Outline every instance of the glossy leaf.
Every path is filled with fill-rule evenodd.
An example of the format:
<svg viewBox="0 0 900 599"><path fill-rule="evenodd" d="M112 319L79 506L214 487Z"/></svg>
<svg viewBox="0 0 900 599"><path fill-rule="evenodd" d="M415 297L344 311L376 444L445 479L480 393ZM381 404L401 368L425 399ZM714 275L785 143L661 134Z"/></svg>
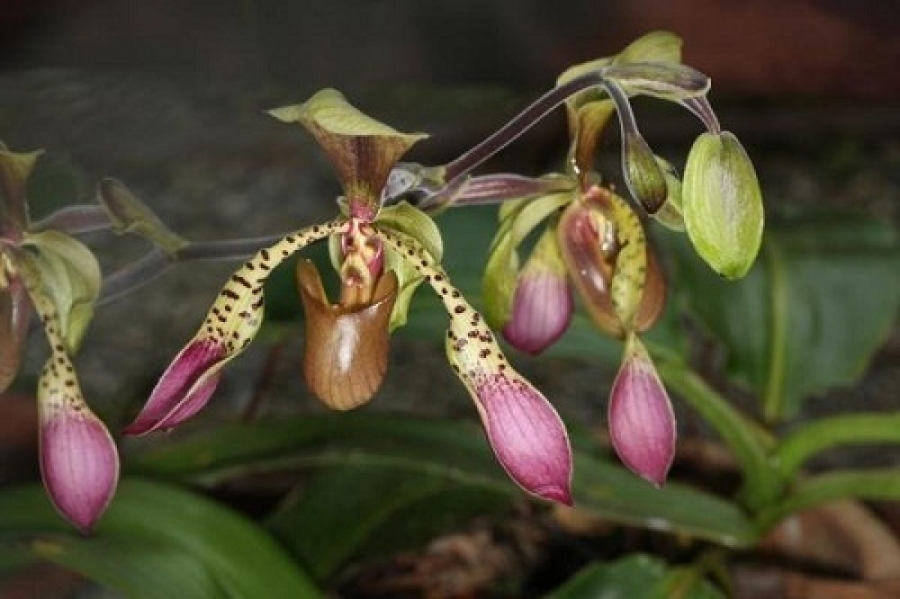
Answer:
<svg viewBox="0 0 900 599"><path fill-rule="evenodd" d="M864 217L820 218L788 224L768 232L758 264L742 282L727 283L709 271L678 238L666 235L666 245L678 266L672 280L677 282L690 310L700 319L710 333L725 345L729 373L761 398L763 412L769 421L796 415L804 398L841 385L851 384L863 373L872 356L886 338L900 308L900 234L888 223Z"/></svg>
<svg viewBox="0 0 900 599"><path fill-rule="evenodd" d="M418 475L425 473L459 485L468 485L517 499L526 496L511 483L494 458L481 430L474 423L437 421L394 414L347 413L274 420L245 425L236 424L167 444L133 457L131 463L143 473L215 484L253 473L283 471L287 469L357 465L388 466ZM726 545L747 546L755 540L756 529L737 506L675 482L658 491L616 464L605 454L598 454L586 437L574 434L574 502L578 509L607 520L704 538ZM351 486L345 493L364 492Z"/></svg>
<svg viewBox="0 0 900 599"><path fill-rule="evenodd" d="M207 599L211 598L240 599L248 597L321 597L320 593L268 534L239 515L202 497L168 485L139 479L122 480L118 494L94 536L84 537L73 532L55 513L39 487L25 487L7 491L0 495L0 535L13 541L13 547L23 554L41 558L77 572L133 599Z"/></svg>
<svg viewBox="0 0 900 599"><path fill-rule="evenodd" d="M549 595L547 599L674 599L724 599L725 595L718 589L706 581L696 572L687 568L673 568L653 557L642 555L635 555L608 563L595 563L584 568L565 584Z"/></svg>
<svg viewBox="0 0 900 599"><path fill-rule="evenodd" d="M861 469L833 472L811 476L798 482L784 500L771 506L759 516L763 530L778 523L782 519L792 514L824 503L841 499L856 499L894 501L900 500L900 468L885 468L883 469Z"/></svg>
<svg viewBox="0 0 900 599"><path fill-rule="evenodd" d="M440 472L413 472L401 467L371 463L361 454L359 461L323 468L310 484L304 486L302 494L287 499L267 522L268 528L278 537L318 580L325 580L332 576L351 558L358 559L365 556L383 557L391 552L411 549L466 522L474 516L497 512L509 506L508 495L496 489L458 483L441 476Z"/></svg>

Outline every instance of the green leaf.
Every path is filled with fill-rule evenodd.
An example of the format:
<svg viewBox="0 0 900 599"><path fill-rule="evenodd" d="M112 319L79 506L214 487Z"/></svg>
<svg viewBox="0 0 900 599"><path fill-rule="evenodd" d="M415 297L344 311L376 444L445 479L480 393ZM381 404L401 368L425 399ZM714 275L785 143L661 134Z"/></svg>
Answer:
<svg viewBox="0 0 900 599"><path fill-rule="evenodd" d="M804 424L783 437L777 445L774 457L782 477L787 480L791 480L801 468L805 461L820 452L839 446L853 446L883 444L900 444L900 412L885 413L876 411L875 413L850 413L822 418Z"/></svg>
<svg viewBox="0 0 900 599"><path fill-rule="evenodd" d="M77 572L133 599L208 599L212 597L227 599L243 599L247 597L318 597L322 595L273 540L262 530L237 514L213 502L172 486L140 479L125 479L120 484L118 494L92 537L83 537L74 532L53 510L40 487L34 486L7 490L0 494L0 544L16 549L24 555L41 558Z"/></svg>
<svg viewBox="0 0 900 599"><path fill-rule="evenodd" d="M678 291L685 298L688 307L726 348L729 374L762 398L763 413L769 421L796 416L804 398L841 385L850 385L862 375L875 351L883 344L900 309L900 234L889 224L871 217L819 217L769 230L757 266L739 283L727 283L707 271L678 238L666 236L667 246L676 259Z"/></svg>
<svg viewBox="0 0 900 599"><path fill-rule="evenodd" d="M395 414L354 413L308 416L293 420L262 421L251 425L233 424L134 456L130 463L144 472L214 484L252 473L280 471L299 468L349 466L389 467L418 475L428 475L456 485L476 487L484 491L519 498L524 497L496 462L479 428L471 423L429 420ZM575 444L574 496L576 505L590 513L614 521L694 536L727 545L746 546L755 539L755 529L736 505L674 482L659 490L609 460L607 454L598 454L586 437L572 433ZM363 493L363 488L351 483L344 493Z"/></svg>
<svg viewBox="0 0 900 599"><path fill-rule="evenodd" d="M866 470L840 471L812 476L800 481L782 501L771 506L759 515L760 527L763 532L791 514L825 503L841 499L852 499L895 501L900 500L900 468L885 468Z"/></svg>
<svg viewBox="0 0 900 599"><path fill-rule="evenodd" d="M754 525L737 505L676 482L669 483L659 490L632 473L609 461L607 457L580 451L575 453L574 494L576 507L584 512L600 518L656 530L706 539L722 545L738 547L751 546L758 536Z"/></svg>
<svg viewBox="0 0 900 599"><path fill-rule="evenodd" d="M656 558L643 555L635 555L608 563L594 563L584 568L565 584L549 595L548 599L670 599L724 599L725 595L720 590L701 578L696 571L685 568L672 568Z"/></svg>
<svg viewBox="0 0 900 599"><path fill-rule="evenodd" d="M323 469L298 497L290 498L268 521L268 526L320 581L334 575L349 559L367 556L382 557L392 552L409 549L420 545L440 534L461 526L474 516L495 512L508 506L508 497L499 492L474 485L456 484L439 475L368 463L362 454L358 463L351 462Z"/></svg>

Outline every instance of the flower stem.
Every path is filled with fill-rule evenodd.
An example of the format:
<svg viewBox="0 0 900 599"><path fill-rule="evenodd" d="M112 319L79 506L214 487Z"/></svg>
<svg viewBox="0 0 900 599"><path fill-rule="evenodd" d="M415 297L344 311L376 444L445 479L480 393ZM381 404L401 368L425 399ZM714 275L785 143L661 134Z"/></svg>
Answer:
<svg viewBox="0 0 900 599"><path fill-rule="evenodd" d="M456 179L472 170L514 141L538 122L551 111L573 95L589 88L601 85L604 80L601 71L595 71L575 78L546 92L495 132L478 144L444 166L448 185Z"/></svg>
<svg viewBox="0 0 900 599"><path fill-rule="evenodd" d="M261 248L272 244L284 236L284 233L270 236L211 242L190 242L172 255L167 253L157 246L138 260L104 278L101 294L100 305L112 301L135 290L158 276L177 263L198 260L210 260L235 261L248 259Z"/></svg>

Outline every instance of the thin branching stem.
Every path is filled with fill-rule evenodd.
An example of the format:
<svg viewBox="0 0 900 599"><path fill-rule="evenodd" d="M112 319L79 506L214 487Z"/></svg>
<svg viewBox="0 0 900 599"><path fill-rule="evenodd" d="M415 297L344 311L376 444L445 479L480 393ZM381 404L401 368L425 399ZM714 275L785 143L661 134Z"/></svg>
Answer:
<svg viewBox="0 0 900 599"><path fill-rule="evenodd" d="M587 89L601 85L604 80L600 71L595 71L575 78L546 92L495 132L478 144L445 166L446 178L448 185L459 177L468 173L514 141L542 119L546 115L573 95Z"/></svg>
<svg viewBox="0 0 900 599"><path fill-rule="evenodd" d="M248 259L261 248L273 244L284 236L283 234L262 237L210 242L190 242L173 253L168 253L157 247L154 248L138 260L104 278L101 293L100 303L104 304L119 298L135 290L163 273L170 267L183 262L199 260L236 261Z"/></svg>

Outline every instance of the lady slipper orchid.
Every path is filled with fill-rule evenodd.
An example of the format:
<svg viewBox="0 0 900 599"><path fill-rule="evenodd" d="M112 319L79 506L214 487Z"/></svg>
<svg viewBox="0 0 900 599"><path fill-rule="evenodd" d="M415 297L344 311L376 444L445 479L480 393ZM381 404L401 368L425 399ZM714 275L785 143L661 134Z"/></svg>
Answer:
<svg viewBox="0 0 900 599"><path fill-rule="evenodd" d="M547 399L509 365L483 318L450 283L440 263L442 249L438 230L429 216L404 202L387 208L381 205L382 191L396 162L422 135L402 134L356 110L335 90L324 90L302 104L271 111L281 121L300 123L316 138L334 163L345 194L339 201L343 214L337 219L288 234L272 246L258 251L226 282L197 333L165 371L144 408L125 433L140 434L177 425L206 405L226 364L240 354L258 332L263 318L263 284L274 268L310 243L329 238L340 281L340 297L336 305L329 302L315 266L305 260L298 263L297 278L306 317L305 377L312 391L331 409L350 410L369 400L379 388L386 368L390 329L403 324L410 299L417 285L426 280L444 303L451 320L446 343L448 358L476 404L488 440L504 470L526 491L549 500L570 504L572 458L565 426Z"/></svg>
<svg viewBox="0 0 900 599"><path fill-rule="evenodd" d="M84 399L70 356L77 350L99 293L100 271L93 254L77 240L59 231L32 232L27 213L26 185L40 152L22 154L9 151L0 143L0 320L0 354L4 358L0 370L0 390L5 390L15 377L24 340L33 309L42 322L51 353L39 379L37 399L39 416L40 464L44 485L56 510L84 533L88 533L110 502L117 486L119 462L116 444L102 421L92 413Z"/></svg>

